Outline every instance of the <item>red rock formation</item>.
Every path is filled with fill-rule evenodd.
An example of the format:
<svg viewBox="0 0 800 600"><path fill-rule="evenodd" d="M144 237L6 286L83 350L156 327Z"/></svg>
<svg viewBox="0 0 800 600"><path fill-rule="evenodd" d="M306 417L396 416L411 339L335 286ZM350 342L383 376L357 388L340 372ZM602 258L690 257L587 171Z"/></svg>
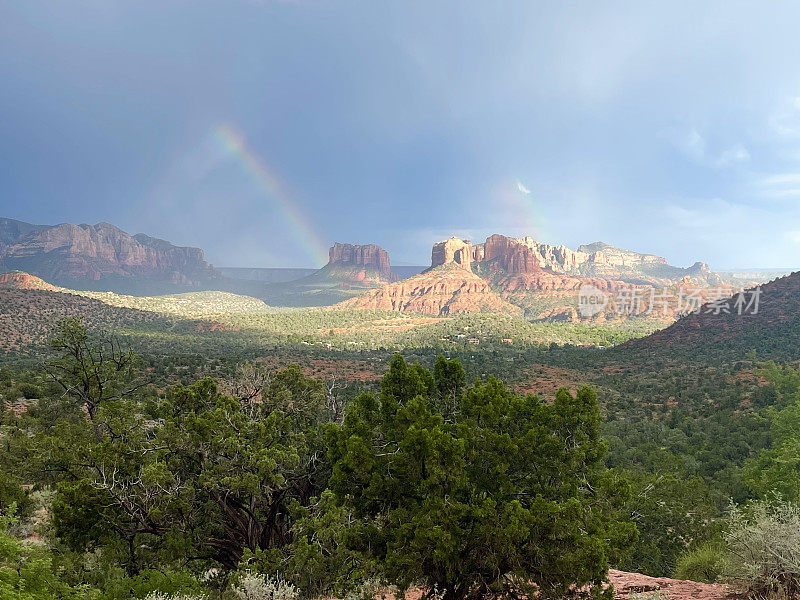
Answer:
<svg viewBox="0 0 800 600"><path fill-rule="evenodd" d="M661 577L655 577L609 569L609 583L613 585L615 600L627 600L632 597L645 597L649 593L673 600L728 600L736 597L734 590L723 584L712 584Z"/></svg>
<svg viewBox="0 0 800 600"><path fill-rule="evenodd" d="M590 284L602 290L613 289L618 282L597 278L579 277L541 267L537 253L523 239L517 239L495 234L486 239L485 243L475 247L481 249L480 254L475 254L483 257L483 271L492 282L505 293L537 291L543 292L576 290L583 285Z"/></svg>
<svg viewBox="0 0 800 600"><path fill-rule="evenodd" d="M388 281L392 280L392 274L388 252L376 244L358 245L336 243L329 249L329 264L353 265L376 268L377 272Z"/></svg>
<svg viewBox="0 0 800 600"><path fill-rule="evenodd" d="M498 234L494 234L488 238L482 246L483 261L495 261L492 266L505 272L509 275L539 273L542 269L532 249L516 240Z"/></svg>
<svg viewBox="0 0 800 600"><path fill-rule="evenodd" d="M590 254L574 251L564 246L554 246L538 242L531 237L511 238L495 234L486 241L491 244L520 245L528 248L541 268L548 268L556 272L573 272L583 263L588 260ZM477 261L488 260L486 250L486 243L473 247L473 259ZM502 238L506 241L496 240L491 238Z"/></svg>
<svg viewBox="0 0 800 600"><path fill-rule="evenodd" d="M582 285L591 285L603 291L611 291L625 284L618 281L597 278L575 277L546 270L530 273L520 273L515 275L501 276L493 280L495 284L505 292L511 293L533 291L545 292L566 291L577 291Z"/></svg>
<svg viewBox="0 0 800 600"><path fill-rule="evenodd" d="M168 242L141 234L133 236L108 223L89 225L61 224L53 227L31 225L7 219L0 220L0 269L18 269L39 275L48 280L63 283L98 280L109 277L134 278L138 277L188 285L218 277L218 273L204 260L203 251L197 248L177 247Z"/></svg>
<svg viewBox="0 0 800 600"><path fill-rule="evenodd" d="M402 281L390 284L368 292L339 304L337 308L354 309L372 309L394 311L405 311L441 315L475 312L493 312L513 314L521 314L521 309L510 304L498 296L491 288L487 281L456 263L451 262Z"/></svg>
<svg viewBox="0 0 800 600"><path fill-rule="evenodd" d="M460 239L456 237L452 237L447 240L435 243L432 249L431 262L432 267L454 263L466 269L471 270L471 265L473 258L473 254L471 242Z"/></svg>

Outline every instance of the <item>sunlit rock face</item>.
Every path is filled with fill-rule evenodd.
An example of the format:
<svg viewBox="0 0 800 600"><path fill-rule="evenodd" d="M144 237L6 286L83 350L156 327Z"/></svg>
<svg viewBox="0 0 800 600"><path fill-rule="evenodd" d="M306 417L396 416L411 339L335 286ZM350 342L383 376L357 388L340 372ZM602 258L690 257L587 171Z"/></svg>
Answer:
<svg viewBox="0 0 800 600"><path fill-rule="evenodd" d="M431 255L431 266L434 267L454 263L470 271L473 258L473 254L471 242L460 239L456 237L452 237L447 240L434 244Z"/></svg>
<svg viewBox="0 0 800 600"><path fill-rule="evenodd" d="M439 265L413 277L366 292L337 306L341 308L354 309L370 309L394 311L404 311L437 315L447 315L476 312L485 312L509 314L521 314L521 310L501 298L491 287L489 282L461 266L454 259L447 264Z"/></svg>

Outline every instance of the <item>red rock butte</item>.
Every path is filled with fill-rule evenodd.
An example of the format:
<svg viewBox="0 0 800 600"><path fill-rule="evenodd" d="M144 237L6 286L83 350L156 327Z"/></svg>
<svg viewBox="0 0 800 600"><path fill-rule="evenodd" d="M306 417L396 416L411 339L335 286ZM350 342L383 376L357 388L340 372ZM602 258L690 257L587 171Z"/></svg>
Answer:
<svg viewBox="0 0 800 600"><path fill-rule="evenodd" d="M388 278L392 276L389 256L387 252L379 246L374 244L360 245L345 244L336 242L329 250L329 264L339 264L369 267L373 267L382 275Z"/></svg>

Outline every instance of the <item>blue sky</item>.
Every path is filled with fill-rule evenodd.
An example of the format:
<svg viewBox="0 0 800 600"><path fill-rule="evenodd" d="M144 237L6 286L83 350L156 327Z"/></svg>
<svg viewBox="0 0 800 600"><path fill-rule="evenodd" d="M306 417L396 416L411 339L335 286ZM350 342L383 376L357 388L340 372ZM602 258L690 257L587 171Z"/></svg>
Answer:
<svg viewBox="0 0 800 600"><path fill-rule="evenodd" d="M0 0L0 215L38 223L109 221L132 233L142 232L205 249L208 259L218 266L316 266L323 248L335 241L382 244L397 264L426 264L432 243L453 234L480 240L493 232L528 236L572 247L598 240L663 255L679 266L703 259L715 267L800 267L800 4L773 2L427 2L222 0L216 1ZM221 142L219 131L234 131L250 158Z"/></svg>

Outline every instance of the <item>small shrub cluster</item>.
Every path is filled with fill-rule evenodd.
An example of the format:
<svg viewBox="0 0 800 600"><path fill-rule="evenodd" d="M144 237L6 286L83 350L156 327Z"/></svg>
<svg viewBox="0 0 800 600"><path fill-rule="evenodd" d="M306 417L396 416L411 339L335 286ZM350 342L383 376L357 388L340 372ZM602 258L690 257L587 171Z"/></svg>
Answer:
<svg viewBox="0 0 800 600"><path fill-rule="evenodd" d="M726 548L719 542L712 541L701 545L687 552L678 558L676 565L674 576L679 579L713 583L720 580L729 569Z"/></svg>
<svg viewBox="0 0 800 600"><path fill-rule="evenodd" d="M241 578L239 584L233 588L237 600L297 600L300 595L298 589L293 585L278 577L263 577L247 571Z"/></svg>
<svg viewBox="0 0 800 600"><path fill-rule="evenodd" d="M734 506L731 511L729 529L725 536L729 552L729 579L744 589L751 596L792 599L800 596L800 506L777 499L755 502L744 508Z"/></svg>

